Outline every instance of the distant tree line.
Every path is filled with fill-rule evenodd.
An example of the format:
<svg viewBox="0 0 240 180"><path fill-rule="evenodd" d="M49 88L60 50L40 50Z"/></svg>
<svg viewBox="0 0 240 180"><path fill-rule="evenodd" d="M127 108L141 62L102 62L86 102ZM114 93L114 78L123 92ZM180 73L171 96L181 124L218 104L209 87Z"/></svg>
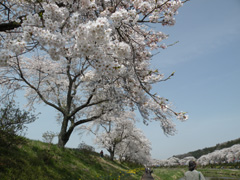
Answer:
<svg viewBox="0 0 240 180"><path fill-rule="evenodd" d="M214 152L215 150L219 150L224 148L228 148L236 144L240 144L240 138L233 140L218 144L214 145L216 146L210 147L209 147L201 149L194 151L179 155L175 155L174 157L181 159L185 158L186 157L192 156L196 158L197 159L201 157L203 155Z"/></svg>

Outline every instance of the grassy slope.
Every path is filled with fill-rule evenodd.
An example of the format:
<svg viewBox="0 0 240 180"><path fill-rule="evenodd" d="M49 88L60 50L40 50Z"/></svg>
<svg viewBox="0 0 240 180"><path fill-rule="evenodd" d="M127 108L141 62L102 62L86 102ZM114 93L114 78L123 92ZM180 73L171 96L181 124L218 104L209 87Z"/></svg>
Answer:
<svg viewBox="0 0 240 180"><path fill-rule="evenodd" d="M0 179L3 180L15 179L20 180L79 180L119 180L117 179L126 180L139 180L144 171L143 169L129 164L122 164L116 161L114 163L106 158L100 158L98 153L90 152L81 150L71 149L59 149L56 145L49 146L48 144L38 141L26 140L28 141L24 144L14 148L6 148L0 147Z"/></svg>

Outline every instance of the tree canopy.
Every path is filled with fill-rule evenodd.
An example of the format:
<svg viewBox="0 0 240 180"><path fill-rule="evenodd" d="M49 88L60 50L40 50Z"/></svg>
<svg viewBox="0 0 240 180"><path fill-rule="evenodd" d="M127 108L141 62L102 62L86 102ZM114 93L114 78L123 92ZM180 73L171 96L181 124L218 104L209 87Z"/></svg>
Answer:
<svg viewBox="0 0 240 180"><path fill-rule="evenodd" d="M183 112L175 112L166 98L151 92L152 85L169 79L173 74L166 77L157 69L151 68L152 50L164 49L168 47L162 41L169 36L153 28L148 24L174 25L175 21L174 16L185 1L175 0L39 0L2 0L0 4L1 15L0 20L0 58L2 67L0 73L0 81L3 97L13 94L18 90L24 90L30 107L37 103L43 103L55 109L59 114L59 118L62 123L58 143L59 147L64 147L76 126L96 120L109 112L114 112L117 117L119 111L133 110L139 110L145 124L151 120L158 121L165 134L173 135L175 131L175 125L172 120L173 115L183 121L189 117Z"/></svg>

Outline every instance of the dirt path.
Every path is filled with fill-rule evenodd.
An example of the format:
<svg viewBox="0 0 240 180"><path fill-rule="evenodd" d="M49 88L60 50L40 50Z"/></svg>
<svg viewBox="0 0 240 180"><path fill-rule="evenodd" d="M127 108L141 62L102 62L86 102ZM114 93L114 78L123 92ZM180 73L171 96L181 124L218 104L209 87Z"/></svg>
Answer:
<svg viewBox="0 0 240 180"><path fill-rule="evenodd" d="M142 179L140 180L154 180L154 179L151 174L145 173L142 177Z"/></svg>

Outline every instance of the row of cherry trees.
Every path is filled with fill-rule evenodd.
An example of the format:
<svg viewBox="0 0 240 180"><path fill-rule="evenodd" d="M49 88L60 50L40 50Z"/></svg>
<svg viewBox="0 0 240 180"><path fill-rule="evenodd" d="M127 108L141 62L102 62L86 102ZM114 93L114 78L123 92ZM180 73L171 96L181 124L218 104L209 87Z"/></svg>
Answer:
<svg viewBox="0 0 240 180"><path fill-rule="evenodd" d="M240 144L236 144L228 148L224 148L220 150L215 150L214 152L203 155L199 158L197 159L192 156L186 157L182 159L176 158L177 157L172 157L166 160L156 161L152 162L154 163L154 165L166 166L170 166L187 165L190 160L192 160L196 161L198 165L205 166L211 164L212 164L233 163L240 160Z"/></svg>
<svg viewBox="0 0 240 180"><path fill-rule="evenodd" d="M240 144L237 144L230 147L231 148L226 148L219 150L217 150L213 152L206 155L201 156L201 157L197 160L199 164L204 165L212 164L227 163L231 163L240 160Z"/></svg>
<svg viewBox="0 0 240 180"><path fill-rule="evenodd" d="M114 116L115 121L122 114L118 112L139 110L145 124L152 120L158 121L165 134L173 135L175 131L175 125L172 120L173 115L183 121L189 117L183 112L175 112L166 98L152 92L152 85L169 79L173 74L166 77L157 70L150 67L152 58L151 51L167 47L162 41L169 36L152 28L151 24L174 25L175 21L174 16L183 4L180 0L40 0L1 0L0 5L0 59L1 63L0 82L2 92L1 100L13 95L19 90L23 90L28 101L28 106L33 107L35 103L42 103L58 111L61 128L58 143L59 147L64 147L76 127L89 122L102 122L98 119ZM118 126L116 122L114 128L118 128L124 124L124 120L120 119ZM124 148L130 148L129 143L125 142ZM135 146L141 146L139 141ZM138 135L139 131L134 132Z"/></svg>

